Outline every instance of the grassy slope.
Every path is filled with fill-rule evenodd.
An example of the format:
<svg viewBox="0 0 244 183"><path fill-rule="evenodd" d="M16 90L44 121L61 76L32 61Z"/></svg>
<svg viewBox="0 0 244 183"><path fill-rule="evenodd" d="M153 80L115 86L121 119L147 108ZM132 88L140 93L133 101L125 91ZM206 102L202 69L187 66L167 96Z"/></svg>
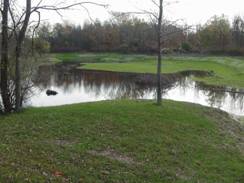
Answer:
<svg viewBox="0 0 244 183"><path fill-rule="evenodd" d="M185 70L199 70L214 71L215 75L214 77L200 78L194 78L203 81L209 84L222 85L226 85L236 87L244 87L244 58L222 57L173 57L175 58L166 57L163 62L162 71L165 73L172 73ZM69 54L57 54L56 57L66 62L73 61L81 62L82 63L86 63L82 68L88 69L105 70L110 71L129 72L152 73L156 73L156 57L152 56L140 55L134 55L112 54L107 53L103 54L79 54L71 53Z"/></svg>
<svg viewBox="0 0 244 183"><path fill-rule="evenodd" d="M239 182L243 181L244 158L237 147L236 140L225 131L230 131L227 127L220 128L220 123L230 126L235 126L225 113L218 112L212 109L190 104L165 101L162 107L155 106L149 101L108 101L103 102L48 108L28 109L22 113L0 118L0 182L20 182L26 178L34 182L41 182L47 180L54 182L140 182L188 182L223 182ZM112 149L115 155L104 155L109 157L89 154L89 150L102 151ZM120 155L134 160L129 163L121 162L115 158ZM235 135L242 135L240 131Z"/></svg>

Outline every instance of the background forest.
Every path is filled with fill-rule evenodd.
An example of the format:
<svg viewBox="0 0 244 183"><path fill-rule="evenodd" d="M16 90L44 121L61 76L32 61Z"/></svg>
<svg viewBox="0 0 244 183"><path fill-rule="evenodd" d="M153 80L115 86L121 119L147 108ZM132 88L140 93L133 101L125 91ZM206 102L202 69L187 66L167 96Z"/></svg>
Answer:
<svg viewBox="0 0 244 183"><path fill-rule="evenodd" d="M157 42L156 31L154 23L150 22L124 14L116 14L111 20L103 22L96 20L92 22L86 22L83 26L75 25L65 22L62 24L59 23L52 26L47 23L41 25L38 31L38 42L43 44L35 44L47 52L50 47L51 52L67 52L82 51L105 52L141 53L155 53L157 49ZM244 19L238 15L231 21L223 15L221 16L214 16L204 24L195 26L183 25L164 20L163 27L163 45L165 53L208 53L217 54L240 55L244 55Z"/></svg>

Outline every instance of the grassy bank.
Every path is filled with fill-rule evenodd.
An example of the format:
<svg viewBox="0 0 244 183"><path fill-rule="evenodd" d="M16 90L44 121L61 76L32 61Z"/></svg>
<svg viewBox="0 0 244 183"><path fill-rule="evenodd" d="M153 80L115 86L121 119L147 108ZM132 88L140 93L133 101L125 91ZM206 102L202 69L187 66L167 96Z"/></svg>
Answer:
<svg viewBox="0 0 244 183"><path fill-rule="evenodd" d="M162 72L165 73L173 73L186 70L198 70L213 71L215 75L213 77L199 78L194 78L194 79L203 81L208 84L219 85L231 86L240 88L244 88L244 58L230 57L165 57L163 61ZM81 68L88 69L124 72L154 73L156 72L156 56L137 55L127 54L129 55L117 54L111 54L107 53L101 54L85 54L69 53L67 54L56 54L55 56L59 59L65 62L69 62L74 61L86 64Z"/></svg>
<svg viewBox="0 0 244 183"><path fill-rule="evenodd" d="M58 53L56 54L52 54L52 57L54 57L64 62L69 62L88 63L117 63L136 62L140 62L145 61L152 60L157 57L153 56L138 54L127 54L107 53L82 53L84 54L76 53Z"/></svg>
<svg viewBox="0 0 244 183"><path fill-rule="evenodd" d="M46 181L55 182L138 182L189 182L227 182L242 182L244 178L243 172L244 166L243 150L240 145L240 137L244 135L237 124L227 114L208 108L192 104L164 101L162 107L155 106L151 101L109 101L103 102L74 105L50 108L38 108L28 109L21 113L0 118L0 182L42 182Z"/></svg>

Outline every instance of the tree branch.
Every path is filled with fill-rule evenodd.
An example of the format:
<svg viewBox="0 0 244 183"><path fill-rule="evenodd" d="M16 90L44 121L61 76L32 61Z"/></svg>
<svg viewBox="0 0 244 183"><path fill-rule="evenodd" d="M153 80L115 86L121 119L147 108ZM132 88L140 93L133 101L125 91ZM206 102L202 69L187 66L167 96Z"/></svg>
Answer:
<svg viewBox="0 0 244 183"><path fill-rule="evenodd" d="M92 2L86 1L88 2L81 2L68 5L64 6L60 6L60 7L53 5L46 5L40 6L40 5L32 8L32 11L41 10L47 10L56 11L69 9L73 7L87 4L99 6L101 6L105 8L109 7L107 6L109 5L98 3Z"/></svg>

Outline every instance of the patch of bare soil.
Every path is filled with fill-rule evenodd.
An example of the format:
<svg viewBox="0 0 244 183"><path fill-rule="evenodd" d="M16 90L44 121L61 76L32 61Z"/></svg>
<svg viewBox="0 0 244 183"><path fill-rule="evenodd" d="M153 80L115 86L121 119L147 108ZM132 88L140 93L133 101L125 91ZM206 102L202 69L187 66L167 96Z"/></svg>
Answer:
<svg viewBox="0 0 244 183"><path fill-rule="evenodd" d="M118 161L122 163L128 164L132 165L130 164L137 164L132 158L122 154L112 149L105 149L107 150L100 151L92 150L87 152L91 155L96 156L100 156L108 158L112 160L114 160Z"/></svg>

